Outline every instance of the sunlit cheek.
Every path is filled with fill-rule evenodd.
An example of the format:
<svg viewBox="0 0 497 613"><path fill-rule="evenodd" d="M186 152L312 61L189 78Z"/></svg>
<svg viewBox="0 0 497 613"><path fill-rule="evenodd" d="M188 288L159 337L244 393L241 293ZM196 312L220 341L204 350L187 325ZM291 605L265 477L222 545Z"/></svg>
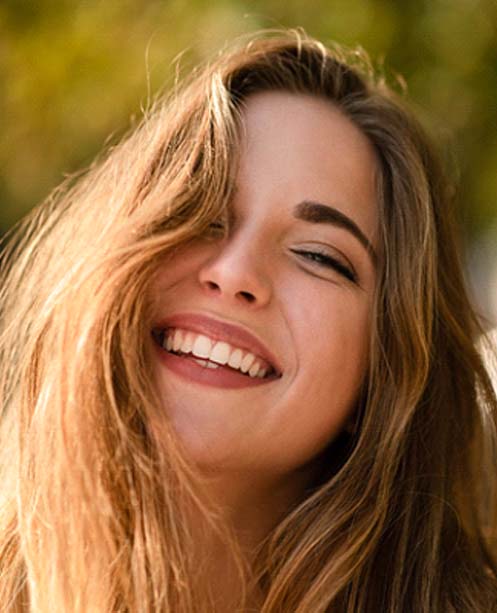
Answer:
<svg viewBox="0 0 497 613"><path fill-rule="evenodd" d="M165 256L156 273L152 282L153 286L163 290L177 283L181 280L195 273L212 255L215 251L215 245L210 243L199 243L197 244L192 244L181 247L173 254L169 256Z"/></svg>

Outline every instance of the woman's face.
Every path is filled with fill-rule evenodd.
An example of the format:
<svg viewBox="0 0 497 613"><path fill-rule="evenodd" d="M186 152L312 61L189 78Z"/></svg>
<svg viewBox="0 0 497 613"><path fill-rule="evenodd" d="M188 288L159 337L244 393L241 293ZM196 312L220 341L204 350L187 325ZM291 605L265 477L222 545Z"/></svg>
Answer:
<svg viewBox="0 0 497 613"><path fill-rule="evenodd" d="M338 434L352 413L367 365L373 293L375 284L374 249L378 213L375 190L376 157L366 137L326 99L282 92L264 92L248 98L244 112L241 160L232 207L233 217L228 237L198 239L165 262L151 288L154 310L153 371L165 413L198 465L211 469L241 471L248 469L280 475L304 466Z"/></svg>

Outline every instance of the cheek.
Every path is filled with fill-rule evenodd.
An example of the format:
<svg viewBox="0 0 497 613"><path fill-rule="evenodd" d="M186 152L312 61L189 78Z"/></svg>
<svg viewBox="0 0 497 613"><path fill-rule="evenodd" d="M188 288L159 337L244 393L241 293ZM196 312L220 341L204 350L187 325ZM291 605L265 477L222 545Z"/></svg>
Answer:
<svg viewBox="0 0 497 613"><path fill-rule="evenodd" d="M200 267L206 256L205 249L190 247L186 247L164 260L160 265L150 284L149 293L152 302L163 306L169 302L174 295L174 290L185 283L190 282L196 278L196 274Z"/></svg>
<svg viewBox="0 0 497 613"><path fill-rule="evenodd" d="M308 325L302 328L303 333L298 341L302 358L301 368L308 373L313 382L313 387L330 393L335 397L345 399L354 397L362 381L367 361L370 332L369 304L356 299L337 299L312 310L308 315Z"/></svg>
<svg viewBox="0 0 497 613"><path fill-rule="evenodd" d="M367 352L370 336L372 303L370 297L361 291L325 282L315 282L305 287L300 287L292 293L293 299L288 301L287 319L292 322L291 326L294 331L294 340L298 354L316 369L325 369L337 364L346 369L356 370L356 366L363 367Z"/></svg>
<svg viewBox="0 0 497 613"><path fill-rule="evenodd" d="M339 434L355 407L358 393L366 372L371 322L369 305L354 296L343 296L343 290L337 289L334 300L323 301L323 296L308 294L308 299L289 315L295 323L295 342L297 362L286 405L286 448L295 450L294 460L304 461L319 453L325 446Z"/></svg>

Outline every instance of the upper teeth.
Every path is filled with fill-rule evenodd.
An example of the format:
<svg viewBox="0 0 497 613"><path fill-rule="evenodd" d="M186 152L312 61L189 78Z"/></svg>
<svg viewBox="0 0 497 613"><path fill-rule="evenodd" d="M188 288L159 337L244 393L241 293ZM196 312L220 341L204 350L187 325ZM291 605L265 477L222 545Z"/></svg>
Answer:
<svg viewBox="0 0 497 613"><path fill-rule="evenodd" d="M214 340L204 335L195 333L191 331L177 328L167 330L163 343L163 347L169 351L181 352L185 354L190 353L198 358L202 358L220 365L228 364L231 368L240 370L252 377L257 377L261 378L265 376L270 367L263 359L246 350L233 346L226 342ZM209 364L199 361L203 365L207 366Z"/></svg>

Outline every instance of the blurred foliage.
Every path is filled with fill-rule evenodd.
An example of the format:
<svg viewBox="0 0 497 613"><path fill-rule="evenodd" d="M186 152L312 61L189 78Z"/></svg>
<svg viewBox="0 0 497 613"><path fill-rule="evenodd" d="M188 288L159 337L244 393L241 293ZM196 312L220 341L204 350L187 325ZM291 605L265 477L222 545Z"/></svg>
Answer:
<svg viewBox="0 0 497 613"><path fill-rule="evenodd" d="M181 56L180 64L188 66L210 55L238 35L262 28L301 27L326 42L335 40L350 46L362 45L377 61L384 62L389 73L403 75L408 85L408 95L425 124L447 152L451 151L460 175L460 201L468 235L480 231L497 217L497 0L313 0L168 0L1 0L0 7L0 113L2 119L0 143L0 234L49 192L67 174L88 165L105 143L116 139L139 118L156 93L173 81L175 60Z"/></svg>

